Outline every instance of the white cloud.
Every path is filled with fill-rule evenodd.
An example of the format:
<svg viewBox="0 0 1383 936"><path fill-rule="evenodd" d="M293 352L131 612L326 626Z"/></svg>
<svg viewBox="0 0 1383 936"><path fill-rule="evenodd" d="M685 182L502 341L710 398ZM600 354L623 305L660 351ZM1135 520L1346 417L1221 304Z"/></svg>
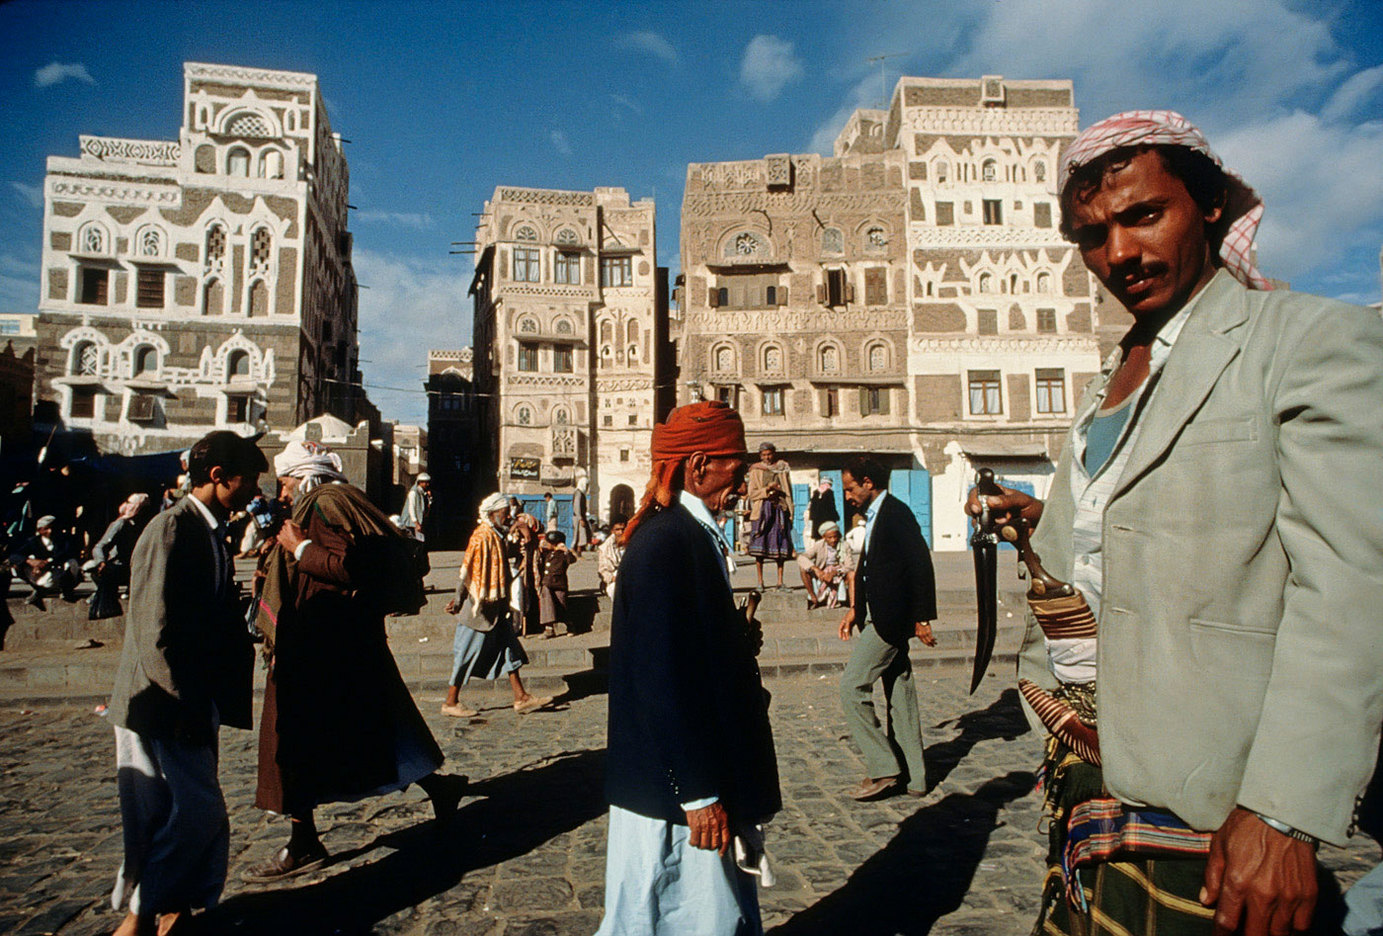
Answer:
<svg viewBox="0 0 1383 936"><path fill-rule="evenodd" d="M474 269L468 257L424 258L392 255L356 248L352 260L359 282L368 288L360 291L361 367L370 397L389 417L425 425L427 414L426 398L422 391L426 375L426 355L428 348L459 348L471 343L472 305L467 293ZM383 390L379 387L402 388L398 391Z"/></svg>
<svg viewBox="0 0 1383 936"><path fill-rule="evenodd" d="M432 228L434 224L433 219L429 213L380 211L366 210L356 212L353 216L354 221L369 223L381 223L413 228L421 230Z"/></svg>
<svg viewBox="0 0 1383 936"><path fill-rule="evenodd" d="M794 44L775 36L762 34L753 38L746 46L741 64L740 78L753 97L763 103L776 99L786 85L800 79L805 72L801 62L794 54Z"/></svg>
<svg viewBox="0 0 1383 936"><path fill-rule="evenodd" d="M1266 201L1266 211L1258 233L1259 265L1267 275L1289 280L1339 257L1363 239L1377 245L1383 238L1383 139L1383 121L1356 125L1333 124L1316 115L1298 111L1279 117L1253 122L1211 141L1227 164L1241 173Z"/></svg>
<svg viewBox="0 0 1383 936"><path fill-rule="evenodd" d="M613 119L617 121L622 120L624 109L637 116L642 116L644 112L644 108L637 102L630 98L623 95L615 94L610 94L609 98L617 107L612 112Z"/></svg>
<svg viewBox="0 0 1383 936"><path fill-rule="evenodd" d="M618 46L644 52L671 64L677 61L678 55L675 49L668 40L658 33L651 31L636 31L620 36L616 41Z"/></svg>
<svg viewBox="0 0 1383 936"><path fill-rule="evenodd" d="M43 204L43 191L41 186L35 185L30 185L16 181L10 181L11 186L32 208L42 208Z"/></svg>
<svg viewBox="0 0 1383 936"><path fill-rule="evenodd" d="M1331 96L1322 111L1321 118L1332 121L1348 118L1383 87L1383 64L1356 73L1340 85Z"/></svg>
<svg viewBox="0 0 1383 936"><path fill-rule="evenodd" d="M563 156L569 156L572 152L572 147L565 132L559 129L555 129L550 132L549 138L554 148Z"/></svg>
<svg viewBox="0 0 1383 936"><path fill-rule="evenodd" d="M55 61L35 71L34 80L35 86L40 88L49 87L60 83L68 79L72 79L91 85L97 84L85 65L80 63L64 64Z"/></svg>

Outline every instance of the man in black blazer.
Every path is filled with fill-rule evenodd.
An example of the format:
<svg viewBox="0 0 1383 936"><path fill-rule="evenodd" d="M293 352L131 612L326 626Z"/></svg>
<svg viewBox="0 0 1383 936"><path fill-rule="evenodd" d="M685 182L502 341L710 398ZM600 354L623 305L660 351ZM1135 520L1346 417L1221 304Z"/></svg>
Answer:
<svg viewBox="0 0 1383 936"><path fill-rule="evenodd" d="M930 623L936 616L935 580L929 550L910 507L887 492L889 469L870 457L853 458L841 473L845 498L867 517L864 547L855 572L850 575L851 608L840 624L840 639L851 640L854 627L859 629L840 687L843 709L854 739L864 757L869 776L847 794L858 800L873 800L889 794L905 780L908 794L921 797L926 789L919 711L908 650L909 639L915 636L928 646L937 645ZM884 732L873 706L873 684L882 678L890 731Z"/></svg>
<svg viewBox="0 0 1383 936"><path fill-rule="evenodd" d="M627 546L616 583L610 641L609 722L606 792L611 805L606 874L605 916L597 936L694 932L701 936L737 936L762 932L754 878L742 868L757 865L763 849L760 825L782 807L766 700L743 613L734 606L729 575L730 550L713 518L743 495L746 467L743 425L735 411L715 401L680 407L653 430L653 479L642 505L625 529ZM737 839L744 852L737 865Z"/></svg>
<svg viewBox="0 0 1383 936"><path fill-rule="evenodd" d="M268 463L253 441L219 430L196 442L189 454L190 493L150 522L136 543L131 562L130 600L124 644L109 710L117 749L117 784L124 830L125 853L111 901L116 910L128 900L130 911L113 936L145 936L160 930L160 918L216 904L224 884L228 864L229 824L217 774L219 725L250 728L253 651L238 600L225 522L233 511L244 508L257 490L257 478Z"/></svg>

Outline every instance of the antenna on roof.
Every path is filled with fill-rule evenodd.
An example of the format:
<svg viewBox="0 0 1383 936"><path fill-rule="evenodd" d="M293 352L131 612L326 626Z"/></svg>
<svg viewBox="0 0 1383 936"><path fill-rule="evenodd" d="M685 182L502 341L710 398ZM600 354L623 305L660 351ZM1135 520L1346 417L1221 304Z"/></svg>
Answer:
<svg viewBox="0 0 1383 936"><path fill-rule="evenodd" d="M881 91L879 109L888 110L888 98L886 89L885 70L885 61L892 58L905 57L907 53L889 53L866 58L867 63L873 63L878 62L880 67Z"/></svg>

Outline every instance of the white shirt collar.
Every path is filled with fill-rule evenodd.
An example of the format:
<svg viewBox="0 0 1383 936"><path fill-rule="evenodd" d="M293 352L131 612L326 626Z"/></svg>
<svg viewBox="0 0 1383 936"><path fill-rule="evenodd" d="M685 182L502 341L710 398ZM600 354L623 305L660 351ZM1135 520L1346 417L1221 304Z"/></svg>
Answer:
<svg viewBox="0 0 1383 936"><path fill-rule="evenodd" d="M210 530L215 531L221 527L221 521L217 519L208 506L195 496L189 493L186 497L192 501L194 505L208 526Z"/></svg>

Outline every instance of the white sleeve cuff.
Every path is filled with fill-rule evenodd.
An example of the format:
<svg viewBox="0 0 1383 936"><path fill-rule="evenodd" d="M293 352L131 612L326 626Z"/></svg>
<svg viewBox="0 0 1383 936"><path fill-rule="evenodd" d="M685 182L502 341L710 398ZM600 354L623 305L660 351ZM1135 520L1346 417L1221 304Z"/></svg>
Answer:
<svg viewBox="0 0 1383 936"><path fill-rule="evenodd" d="M295 561L300 561L305 550L312 542L312 540L308 539L301 542L294 550L294 557Z"/></svg>
<svg viewBox="0 0 1383 936"><path fill-rule="evenodd" d="M712 796L680 804L682 809L686 812L690 812L707 807L719 801L718 796Z"/></svg>

